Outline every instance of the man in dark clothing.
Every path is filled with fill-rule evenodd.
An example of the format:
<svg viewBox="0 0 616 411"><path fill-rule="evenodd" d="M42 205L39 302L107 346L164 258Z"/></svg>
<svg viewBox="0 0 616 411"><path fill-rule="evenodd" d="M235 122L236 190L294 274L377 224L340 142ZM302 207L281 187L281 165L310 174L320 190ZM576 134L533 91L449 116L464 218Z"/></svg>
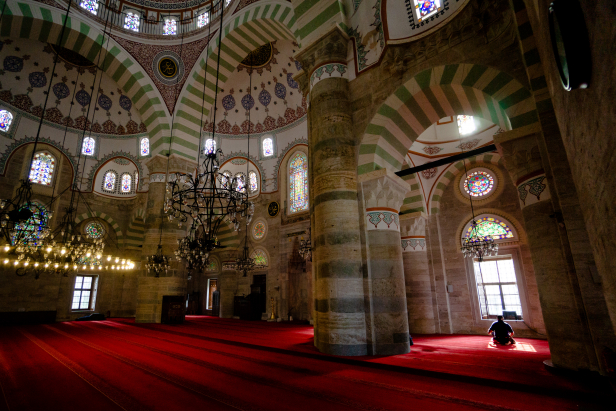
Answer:
<svg viewBox="0 0 616 411"><path fill-rule="evenodd" d="M503 321L503 316L498 316L496 322L493 322L489 330L488 329L488 334L493 334L493 343L499 343L505 345L510 342L512 344L516 344L516 341L512 337L514 332L509 324Z"/></svg>

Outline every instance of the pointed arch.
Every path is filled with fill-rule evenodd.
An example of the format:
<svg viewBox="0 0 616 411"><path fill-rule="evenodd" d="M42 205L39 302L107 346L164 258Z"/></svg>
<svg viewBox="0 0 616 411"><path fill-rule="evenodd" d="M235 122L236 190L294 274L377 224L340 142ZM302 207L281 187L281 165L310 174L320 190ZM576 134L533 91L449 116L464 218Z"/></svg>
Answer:
<svg viewBox="0 0 616 411"><path fill-rule="evenodd" d="M380 107L365 131L359 151L358 174L364 174L384 167L395 172L403 167L408 149L421 133L440 118L464 114L483 118L496 124L505 130L509 130L536 124L538 120L535 104L530 91L508 74L489 67L471 64L455 64L436 67L420 72L397 89Z"/></svg>
<svg viewBox="0 0 616 411"><path fill-rule="evenodd" d="M75 219L75 226L86 219L95 218L99 218L107 222L111 228L116 234L118 244L118 248L124 246L125 239L122 231L118 223L110 216L103 212L93 211L94 212L89 212L78 215Z"/></svg>

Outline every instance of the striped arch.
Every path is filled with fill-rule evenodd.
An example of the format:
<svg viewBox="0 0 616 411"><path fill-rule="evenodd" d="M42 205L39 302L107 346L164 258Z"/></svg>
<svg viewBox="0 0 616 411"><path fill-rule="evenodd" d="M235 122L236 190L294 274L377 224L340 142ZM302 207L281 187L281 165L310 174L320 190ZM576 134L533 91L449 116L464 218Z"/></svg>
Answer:
<svg viewBox="0 0 616 411"><path fill-rule="evenodd" d="M240 232L235 231L233 227L230 223L223 222L220 227L217 237L223 247L224 246L233 249L238 248L240 244L241 238L239 234L245 235L244 231ZM244 226L242 230L246 229Z"/></svg>
<svg viewBox="0 0 616 411"><path fill-rule="evenodd" d="M219 88L224 88L224 84L239 64L251 51L268 42L276 40L295 40L292 32L294 25L293 9L290 3L279 0L272 0L265 2L259 2L245 8L235 15L223 26L221 45L219 48L217 32L214 39L202 53L197 63L191 71L178 100L173 135L172 152L195 161L199 142L201 123L201 113L203 105L203 119L207 119L214 102L217 58L220 50L220 65ZM205 90L205 104L203 104L203 83L205 74L206 58L207 60L207 78Z"/></svg>
<svg viewBox="0 0 616 411"><path fill-rule="evenodd" d="M409 184L410 190L406 195L401 206L399 214L401 215L420 211L424 212L426 211L426 207L422 193L420 184L416 173L409 175L401 177ZM410 168L406 162L401 170L404 170Z"/></svg>
<svg viewBox="0 0 616 411"><path fill-rule="evenodd" d="M145 210L141 209L137 209L134 214L128 227L127 232L125 239L125 244L128 249L141 249L145 238Z"/></svg>
<svg viewBox="0 0 616 411"><path fill-rule="evenodd" d="M124 245L124 236L120 227L118 223L110 216L105 213L94 211L92 213L88 212L83 214L76 217L75 222L76 225L85 220L91 218L99 218L107 222L111 228L115 231L117 237L118 249Z"/></svg>
<svg viewBox="0 0 616 411"><path fill-rule="evenodd" d="M418 74L397 89L381 106L365 131L359 153L358 174L364 174L377 169L387 168L395 172L400 170L405 162L405 157L411 145L421 133L440 118L464 114L484 118L498 125L505 131L537 123L538 119L534 101L530 91L508 74L489 67L470 64L455 64L431 68Z"/></svg>
<svg viewBox="0 0 616 411"><path fill-rule="evenodd" d="M468 161L471 167L478 166L482 164L493 164L503 168L504 164L502 158L499 154L493 153L485 153L468 159L450 164L448 168L440 175L433 189L429 203L430 214L438 214L440 211L440 202L443 193L446 188L455 178L459 174L464 171L464 161Z"/></svg>
<svg viewBox="0 0 616 411"><path fill-rule="evenodd" d="M71 14L68 18L65 34L60 44L64 47L78 53L94 62L102 47L105 58L99 66L106 67L105 73L111 77L131 100L141 116L143 122L147 127L152 146L169 134L169 114L160 94L150 78L137 62L114 40L109 38L78 14ZM0 25L0 36L27 39L56 44L61 33L65 15L65 11L39 3L31 3L23 1L8 1ZM0 0L1 10L6 0Z"/></svg>

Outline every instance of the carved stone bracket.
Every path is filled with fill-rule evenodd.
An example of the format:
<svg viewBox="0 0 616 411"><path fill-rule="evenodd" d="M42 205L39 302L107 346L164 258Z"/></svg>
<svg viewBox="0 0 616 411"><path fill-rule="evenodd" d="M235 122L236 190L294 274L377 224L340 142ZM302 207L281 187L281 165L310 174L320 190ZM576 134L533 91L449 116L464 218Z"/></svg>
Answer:
<svg viewBox="0 0 616 411"><path fill-rule="evenodd" d="M391 230L400 231L399 211L406 193L410 190L407 183L399 177L385 169L382 169L360 176L360 182L364 196L365 210L366 226L368 230Z"/></svg>

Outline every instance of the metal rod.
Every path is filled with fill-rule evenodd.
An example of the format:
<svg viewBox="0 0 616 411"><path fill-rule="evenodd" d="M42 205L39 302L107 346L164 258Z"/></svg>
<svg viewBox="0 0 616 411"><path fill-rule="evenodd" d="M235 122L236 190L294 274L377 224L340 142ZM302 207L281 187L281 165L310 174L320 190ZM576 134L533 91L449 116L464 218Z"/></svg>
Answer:
<svg viewBox="0 0 616 411"><path fill-rule="evenodd" d="M455 155L431 162L422 165L407 169L396 172L395 174L400 177L407 176L427 169L432 168L451 163L481 154L488 152L495 151L497 147L493 144L473 150L463 153Z"/></svg>

